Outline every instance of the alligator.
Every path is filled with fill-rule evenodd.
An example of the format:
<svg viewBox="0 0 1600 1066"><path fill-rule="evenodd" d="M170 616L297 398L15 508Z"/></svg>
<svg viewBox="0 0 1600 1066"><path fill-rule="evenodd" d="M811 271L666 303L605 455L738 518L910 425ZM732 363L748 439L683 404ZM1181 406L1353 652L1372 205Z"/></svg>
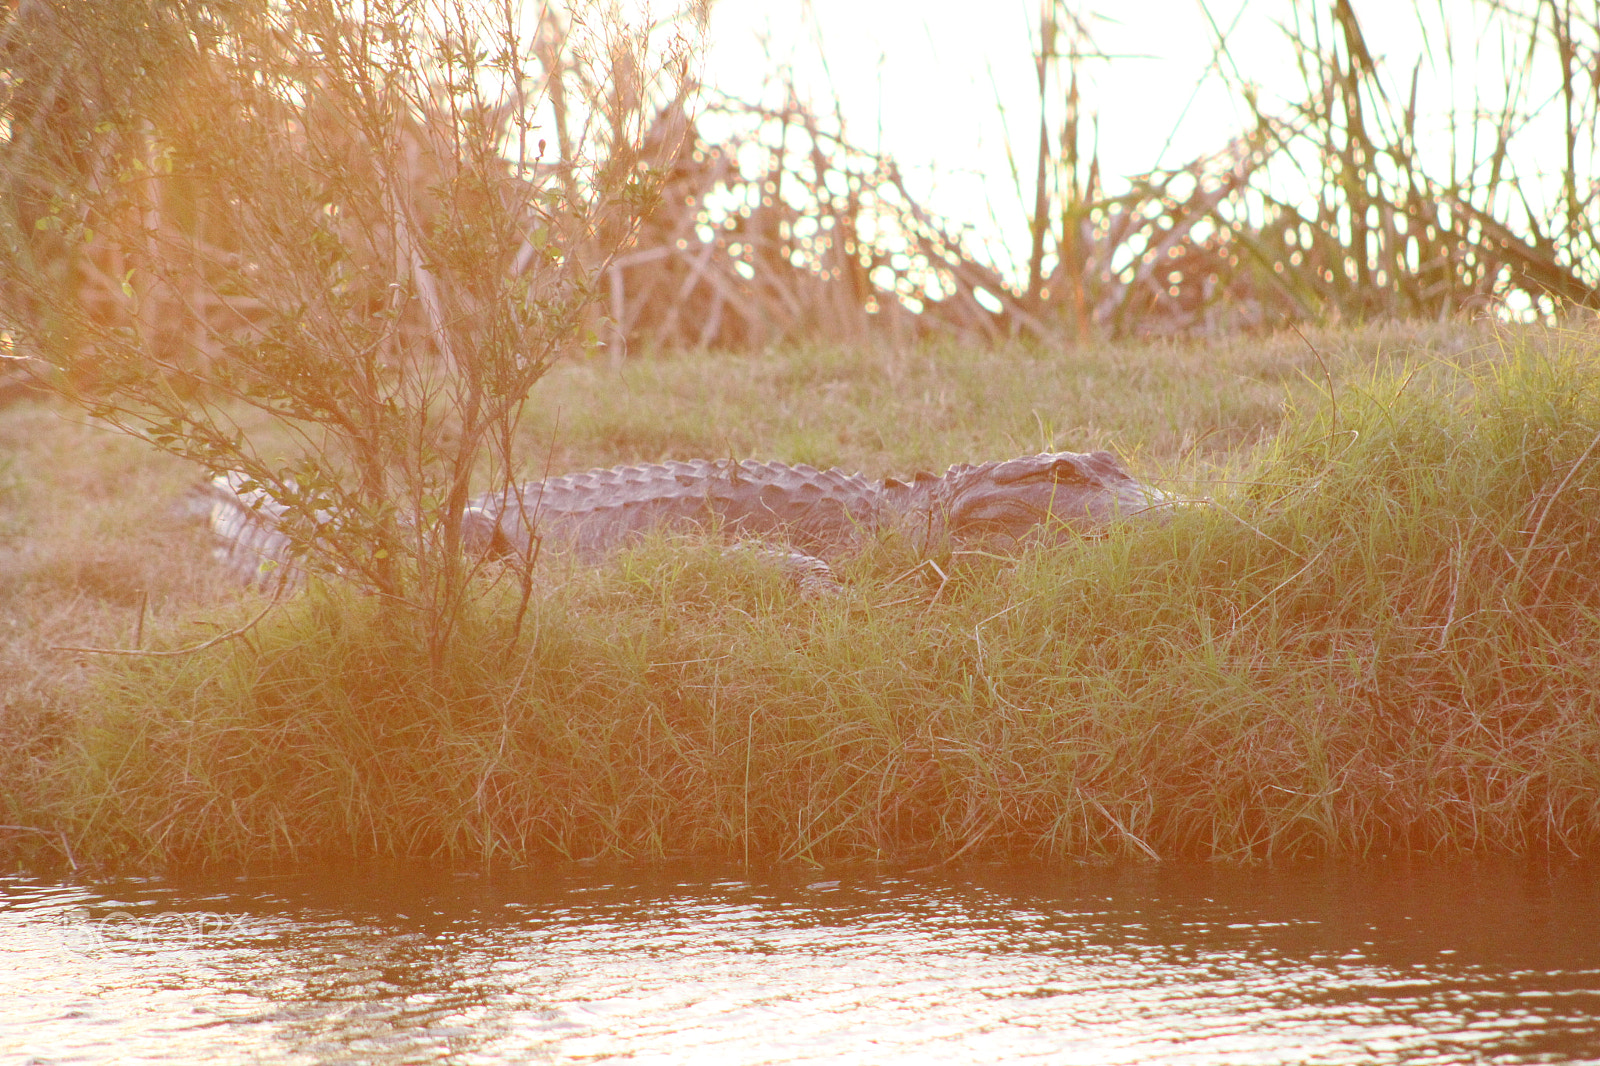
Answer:
<svg viewBox="0 0 1600 1066"><path fill-rule="evenodd" d="M549 478L473 499L463 514L463 541L467 550L484 556L526 559L554 550L590 561L629 544L655 529L700 529L737 541L766 546L809 592L835 585L827 563L882 537L904 537L919 551L946 544L955 549L1007 550L1039 537L1053 540L1099 534L1120 519L1165 514L1177 500L1134 479L1111 453L1049 452L1002 461L953 465L942 475L919 473L908 479L873 480L834 469L749 460L696 460L625 466ZM210 526L221 542L218 557L245 580L283 579L294 572L289 540L275 525L283 509L237 474L222 474L209 484Z"/></svg>

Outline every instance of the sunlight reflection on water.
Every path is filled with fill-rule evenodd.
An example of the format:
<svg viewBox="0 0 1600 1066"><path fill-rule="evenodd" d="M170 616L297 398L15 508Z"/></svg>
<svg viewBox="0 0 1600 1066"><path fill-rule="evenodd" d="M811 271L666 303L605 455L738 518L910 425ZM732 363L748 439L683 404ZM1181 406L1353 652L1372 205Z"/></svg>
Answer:
<svg viewBox="0 0 1600 1066"><path fill-rule="evenodd" d="M553 871L470 876L421 869L62 886L24 878L0 879L0 1061L48 1063L187 1061L441 1063L545 1062L846 1063L932 1062L1185 1063L1559 1062L1600 1059L1600 872L1593 867L1484 865L1245 869L1173 866L1100 869L978 868L922 877L870 867L819 874L781 869L746 875L726 869L570 866Z"/></svg>

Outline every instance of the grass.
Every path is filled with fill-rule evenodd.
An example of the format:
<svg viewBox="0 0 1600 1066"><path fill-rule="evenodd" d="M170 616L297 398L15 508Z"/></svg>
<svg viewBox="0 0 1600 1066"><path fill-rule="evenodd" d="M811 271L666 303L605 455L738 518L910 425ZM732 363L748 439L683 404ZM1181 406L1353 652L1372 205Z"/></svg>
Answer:
<svg viewBox="0 0 1600 1066"><path fill-rule="evenodd" d="M530 450L560 468L676 454L759 454L886 472L1058 446L1114 445L1161 484L1214 497L1164 525L1013 559L939 557L937 571L888 543L848 563L849 596L802 601L765 562L666 537L593 570L552 566L517 631L514 590L489 583L450 659L433 667L403 621L339 590L313 590L281 606L245 637L190 656L104 659L48 650L51 643L132 644L137 588L150 646L188 645L259 610L171 564L204 551L182 528L150 520L181 488L183 472L24 408L0 417L10 463L0 502L8 526L6 674L4 821L37 831L0 836L21 861L69 848L77 861L141 865L363 855L500 859L701 854L746 859L1177 856L1227 858L1561 850L1592 854L1600 842L1600 566L1600 369L1592 326L1561 330L1371 329L1237 346L1111 348L1098 353L785 351L759 361L702 355L627 366L617 381L596 365L564 367L543 386ZM88 581L82 564L110 542L117 580Z"/></svg>

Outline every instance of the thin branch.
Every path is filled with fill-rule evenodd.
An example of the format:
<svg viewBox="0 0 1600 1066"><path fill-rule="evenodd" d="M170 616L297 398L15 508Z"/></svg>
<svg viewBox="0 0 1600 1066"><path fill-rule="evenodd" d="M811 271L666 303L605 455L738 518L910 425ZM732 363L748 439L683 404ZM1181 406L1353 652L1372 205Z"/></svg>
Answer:
<svg viewBox="0 0 1600 1066"><path fill-rule="evenodd" d="M164 651L133 649L114 649L78 646L52 645L51 650L92 654L155 658L177 657L205 650L224 642L242 636L263 620L269 611L278 604L284 586L280 583L271 600L262 611L243 626L219 635L202 643L184 648Z"/></svg>

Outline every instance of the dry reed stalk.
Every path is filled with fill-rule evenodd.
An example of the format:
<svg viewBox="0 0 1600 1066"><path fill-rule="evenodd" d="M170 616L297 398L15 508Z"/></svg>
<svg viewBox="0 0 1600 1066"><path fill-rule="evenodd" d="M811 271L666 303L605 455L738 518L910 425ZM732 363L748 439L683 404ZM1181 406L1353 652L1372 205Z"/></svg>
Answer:
<svg viewBox="0 0 1600 1066"><path fill-rule="evenodd" d="M1215 67L1252 107L1256 124L1219 151L1181 166L1132 176L1129 191L1108 195L1088 133L1084 64L1102 61L1081 18L1059 2L1043 6L1036 57L1041 107L1036 173L1024 196L1031 204L1025 277L1012 277L960 230L916 201L892 158L851 145L836 118L825 121L789 92L776 108L679 91L662 100L637 76L643 59L613 40L574 50L584 27L549 11L536 45L553 116L554 157L522 147L518 170L582 197L579 160L593 160L600 183L657 175L663 193L630 243L620 215L604 219L546 218L562 245L597 266L608 323L593 323L614 348L758 348L799 336L848 343L947 335L992 342L1016 335L1054 344L1110 336L1224 333L1300 321L1381 315L1438 318L1505 304L1546 315L1566 305L1600 306L1600 243L1593 220L1596 102L1584 79L1600 62L1600 17L1560 5L1487 4L1484 23L1525 66L1507 71L1504 92L1471 115L1454 115L1448 160L1418 147L1420 64L1404 92L1396 91L1348 1L1294 6L1291 41L1304 79L1304 98L1280 114L1267 111L1244 81L1249 72L1218 29ZM271 311L227 282L244 254L204 183L165 177L158 145L146 138L148 180L127 217L105 220L74 256L36 239L40 268L71 275L73 298L96 330L136 326L154 348L207 366L231 330L271 328ZM435 221L442 141L430 131L451 116L421 114L401 127L405 179L382 219L353 219L333 226L375 259ZM1541 105L1529 96L1537 73L1560 115L1561 159L1549 204L1536 210L1528 195L1543 177L1518 164L1522 129ZM14 123L102 95L96 77L66 65L14 82L6 103ZM397 357L414 358L435 348L440 310L413 300L392 335ZM28 2L0 31L0 57L20 72L38 61L19 35L43 16ZM308 101L303 137L339 137L335 99ZM1447 26L1425 58L1446 71L1463 62ZM11 179L23 205L39 201L23 166ZM532 240L503 269L524 270L543 253ZM42 147L25 134L8 147L14 157ZM101 174L108 161L94 154L73 164ZM373 243L373 225L393 233ZM28 314L25 296L6 297ZM464 190L454 209L471 209Z"/></svg>

